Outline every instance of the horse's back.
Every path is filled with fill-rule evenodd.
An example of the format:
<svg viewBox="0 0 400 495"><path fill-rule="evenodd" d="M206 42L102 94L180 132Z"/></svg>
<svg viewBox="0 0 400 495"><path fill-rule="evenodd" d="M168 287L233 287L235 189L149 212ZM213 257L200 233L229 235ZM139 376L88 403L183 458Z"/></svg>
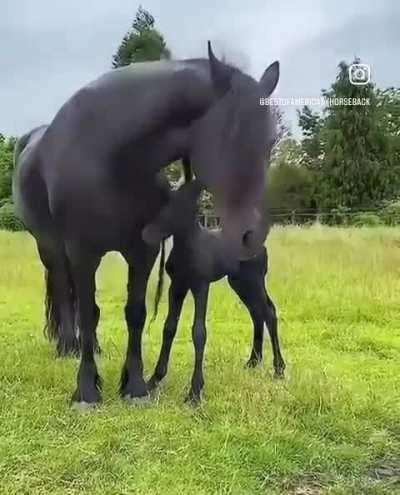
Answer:
<svg viewBox="0 0 400 495"><path fill-rule="evenodd" d="M49 141L49 145L53 143L58 150L72 145L79 147L79 154L83 155L87 152L100 156L116 154L120 148L132 143L141 141L141 147L146 146L145 138L153 134L161 135L171 127L179 127L185 124L203 111L213 98L213 90L207 60L199 60L142 62L109 71L80 89L61 107L50 126L53 140Z"/></svg>

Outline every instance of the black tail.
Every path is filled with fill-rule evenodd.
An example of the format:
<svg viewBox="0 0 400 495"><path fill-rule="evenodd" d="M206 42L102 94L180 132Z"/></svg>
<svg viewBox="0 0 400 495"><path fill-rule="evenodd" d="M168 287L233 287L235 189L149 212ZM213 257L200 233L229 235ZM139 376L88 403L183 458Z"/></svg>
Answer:
<svg viewBox="0 0 400 495"><path fill-rule="evenodd" d="M182 163L184 175L184 179L185 183L191 182L193 178L193 173L189 159L186 158L182 160Z"/></svg>
<svg viewBox="0 0 400 495"><path fill-rule="evenodd" d="M55 291L54 282L51 270L45 269L45 291L46 289L45 298L45 319L44 334L50 340L56 340L59 344L63 339L63 328L58 306L55 296ZM72 306L75 315L76 312L76 296L75 289L68 267L68 261L65 259L65 269L67 270L68 278L68 286L71 308Z"/></svg>
<svg viewBox="0 0 400 495"><path fill-rule="evenodd" d="M160 262L159 267L158 280L154 303L154 309L152 317L150 324L153 323L156 318L158 313L158 309L162 294L163 290L164 280L165 255L165 240L162 240L161 247Z"/></svg>
<svg viewBox="0 0 400 495"><path fill-rule="evenodd" d="M61 324L61 320L57 306L57 304L55 304L54 297L53 285L51 279L51 274L46 268L45 270L45 305L45 320L44 333L46 337L50 340L56 340L59 336Z"/></svg>

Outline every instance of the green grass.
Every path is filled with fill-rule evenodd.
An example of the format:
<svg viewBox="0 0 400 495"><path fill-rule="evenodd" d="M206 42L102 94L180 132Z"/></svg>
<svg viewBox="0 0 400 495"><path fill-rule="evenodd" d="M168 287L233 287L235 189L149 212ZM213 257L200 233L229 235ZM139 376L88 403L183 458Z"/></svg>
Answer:
<svg viewBox="0 0 400 495"><path fill-rule="evenodd" d="M186 303L170 366L170 371L158 397L143 408L124 404L117 395L117 386L127 340L123 316L126 267L115 253L105 258L98 275L98 299L102 312L99 331L103 354L97 362L104 381L104 403L98 410L82 413L70 410L68 402L75 384L76 359L54 359L54 348L43 338L43 273L30 236L0 232L0 492L6 494L212 494L400 494L400 230L384 228L337 229L317 227L274 229L269 240L270 261L269 290L279 309L281 342L289 373L284 383L272 380L270 345L266 345L264 366L251 372L243 367L250 348L252 329L247 313L223 281L211 289L205 374L206 382L203 404L195 410L183 404L192 371L193 352L190 337L191 299ZM166 301L164 295L158 319L145 334L144 345L146 376L151 372L157 356ZM153 297L154 279L149 290L149 299Z"/></svg>

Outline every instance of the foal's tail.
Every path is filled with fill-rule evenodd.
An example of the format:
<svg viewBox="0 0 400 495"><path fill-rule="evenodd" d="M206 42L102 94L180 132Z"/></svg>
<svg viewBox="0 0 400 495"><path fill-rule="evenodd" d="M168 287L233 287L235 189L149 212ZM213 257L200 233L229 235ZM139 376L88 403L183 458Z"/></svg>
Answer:
<svg viewBox="0 0 400 495"><path fill-rule="evenodd" d="M158 313L158 309L162 294L164 282L165 252L165 239L163 239L161 245L161 250L159 267L157 288L155 294L154 305L154 309L150 324L153 323L156 318Z"/></svg>

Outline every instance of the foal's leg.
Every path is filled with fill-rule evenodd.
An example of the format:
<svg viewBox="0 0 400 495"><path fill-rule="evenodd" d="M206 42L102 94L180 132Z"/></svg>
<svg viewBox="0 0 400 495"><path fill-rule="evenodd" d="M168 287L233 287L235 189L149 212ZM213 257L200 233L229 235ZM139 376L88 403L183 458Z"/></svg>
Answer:
<svg viewBox="0 0 400 495"><path fill-rule="evenodd" d="M155 389L159 383L165 376L167 372L171 348L177 329L183 303L187 293L188 289L180 287L172 280L169 290L169 302L168 313L163 330L163 338L162 345L158 361L153 374L148 383L149 390Z"/></svg>
<svg viewBox="0 0 400 495"><path fill-rule="evenodd" d="M73 402L80 404L84 404L95 405L101 401L101 396L100 391L101 385L101 381L97 371L94 355L94 344L95 326L97 322L96 314L95 289L95 274L101 258L99 256L75 250L70 250L69 255L71 262L71 269L76 291L77 303L77 313L81 344L81 360L77 378L77 388L72 397Z"/></svg>
<svg viewBox="0 0 400 495"><path fill-rule="evenodd" d="M125 308L125 313L128 330L128 343L126 359L121 374L120 392L121 396L128 399L146 396L148 393L148 389L143 377L142 342L142 334L146 318L146 307L145 300L148 281L150 274L158 253L158 249L150 248L143 241L134 253L124 254L129 265L128 284L128 296Z"/></svg>
<svg viewBox="0 0 400 495"><path fill-rule="evenodd" d="M284 378L285 363L281 353L278 334L278 321L275 307L264 286L264 295L263 300L264 314L265 322L267 326L271 341L273 353L273 364L276 378Z"/></svg>
<svg viewBox="0 0 400 495"><path fill-rule="evenodd" d="M47 293L47 320L46 324L48 336L57 340L56 346L58 355L62 356L79 354L79 344L75 327L74 291L73 284L69 271L68 260L62 245L56 247L42 244L38 242L38 249L41 260L47 271L47 285L46 289Z"/></svg>
<svg viewBox="0 0 400 495"><path fill-rule="evenodd" d="M263 358L263 351L264 329L264 321L262 313L259 308L255 307L251 307L247 306L247 310L248 309L253 322L253 344L250 356L246 366L251 367L255 367L261 363Z"/></svg>
<svg viewBox="0 0 400 495"><path fill-rule="evenodd" d="M231 287L236 293L245 305L251 317L253 324L253 343L251 353L248 361L247 362L247 366L252 368L255 367L262 362L263 352L264 324L263 303L260 299L260 289L257 285L256 281L253 281L247 277L246 278L238 276L234 277L229 276L228 281Z"/></svg>
<svg viewBox="0 0 400 495"><path fill-rule="evenodd" d="M192 291L195 304L195 312L192 330L192 338L195 350L195 362L194 371L192 376L191 387L185 401L195 403L199 402L201 398L201 392L204 385L203 368L203 364L204 350L207 338L205 320L206 320L207 304L208 300L209 284L203 284Z"/></svg>

